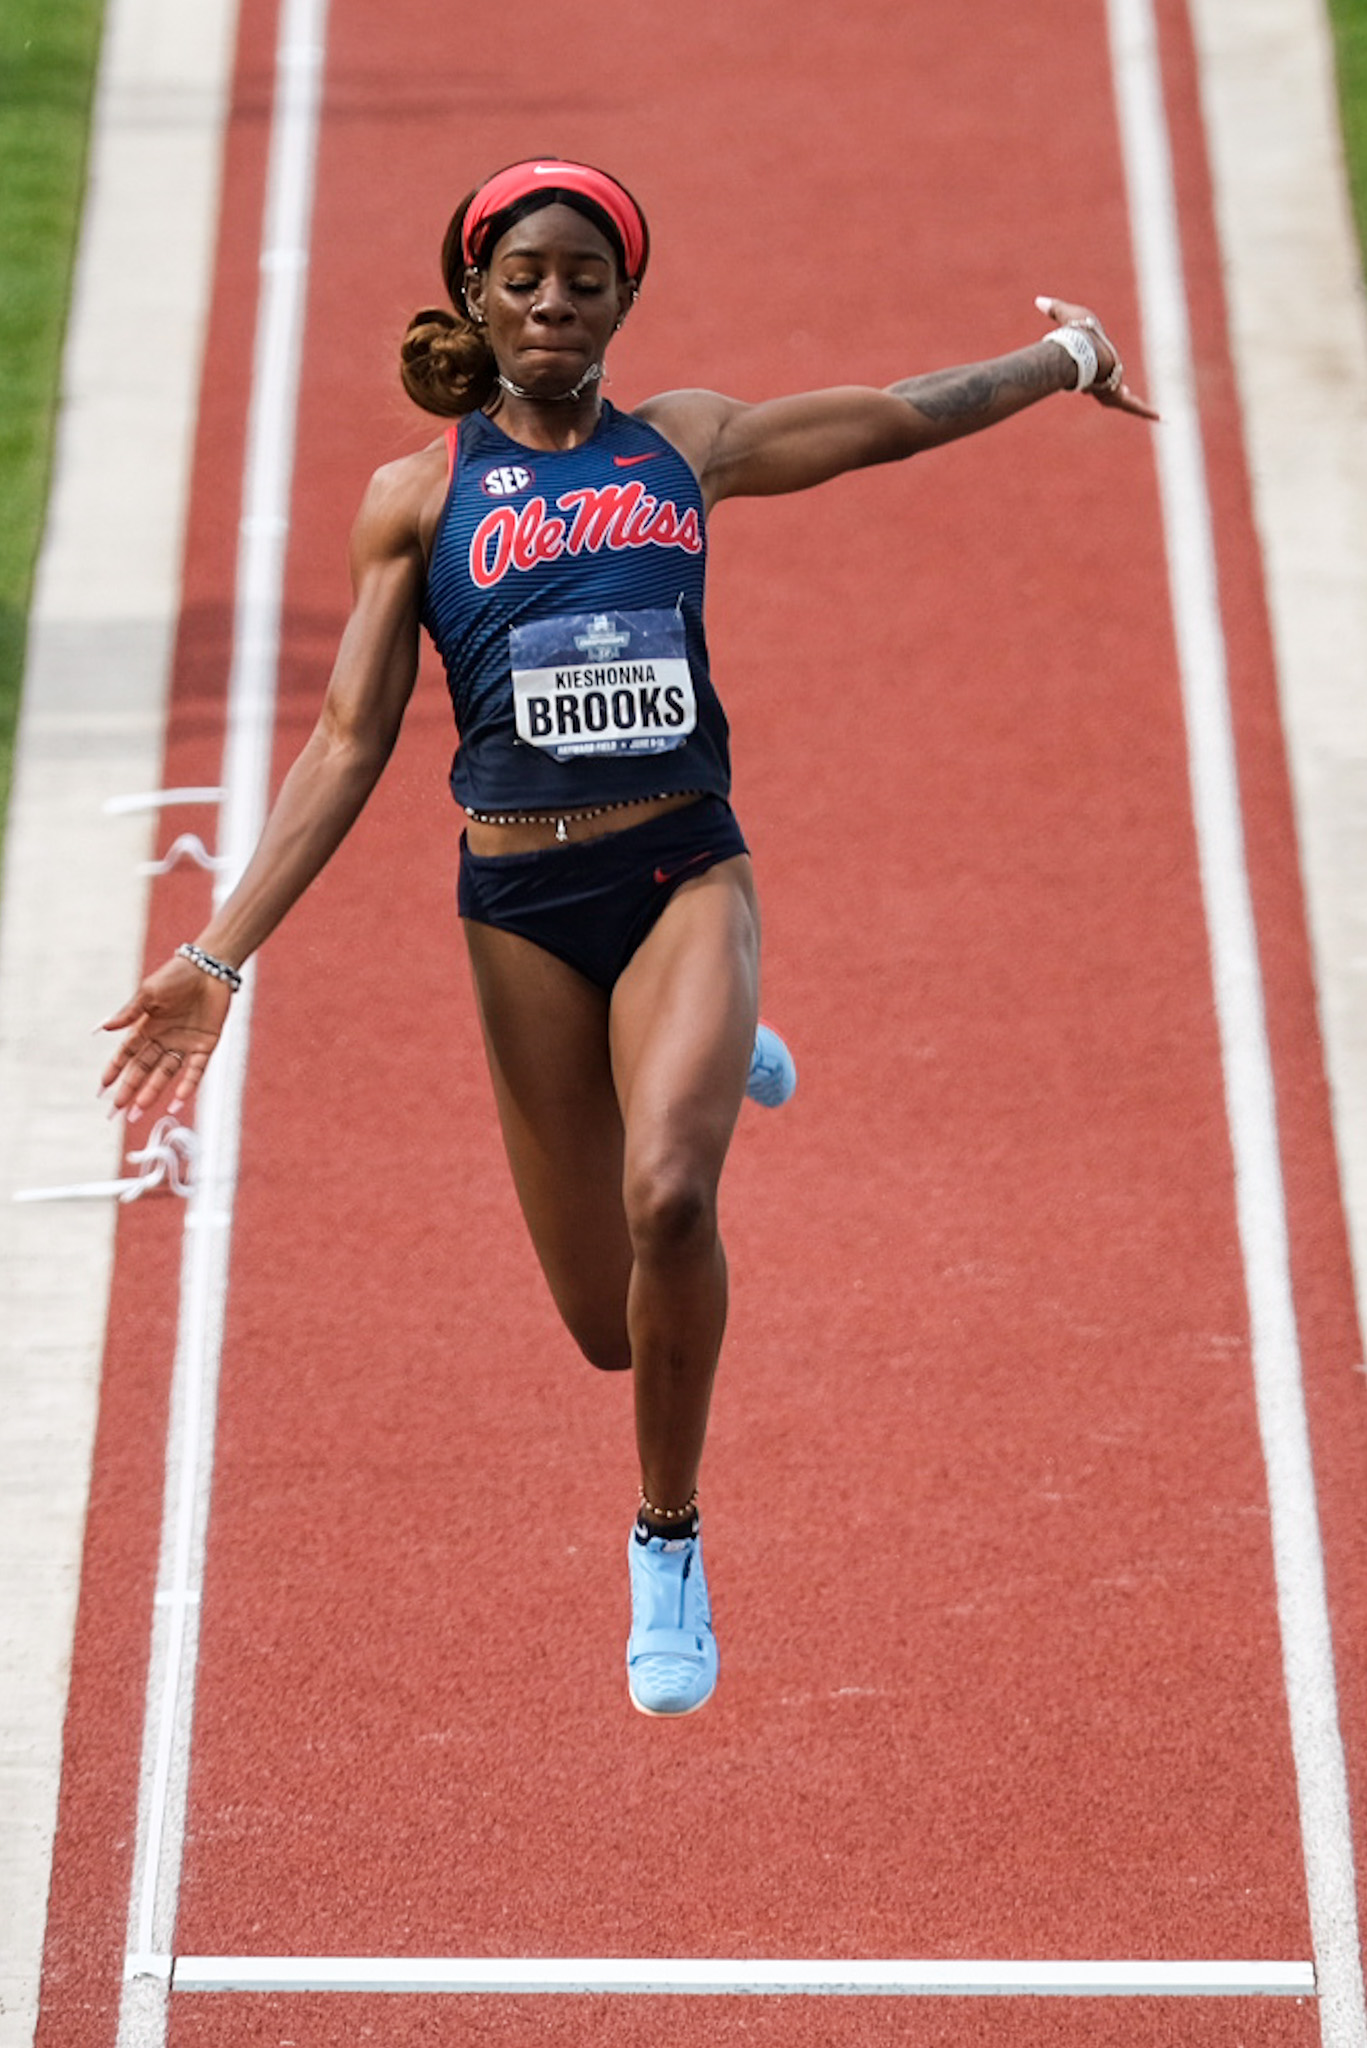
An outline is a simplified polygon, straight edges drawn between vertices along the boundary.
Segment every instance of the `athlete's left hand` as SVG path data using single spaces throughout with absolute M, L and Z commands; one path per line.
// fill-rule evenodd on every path
M 1095 313 L 1084 305 L 1041 296 L 1036 301 L 1037 307 L 1057 325 L 1076 325 L 1086 329 L 1096 349 L 1098 360 L 1097 380 L 1088 394 L 1102 405 L 1154 421 L 1160 417 L 1156 410 L 1126 383 L 1118 351 Z M 1121 369 L 1119 381 L 1113 389 L 1102 388 L 1117 367 Z

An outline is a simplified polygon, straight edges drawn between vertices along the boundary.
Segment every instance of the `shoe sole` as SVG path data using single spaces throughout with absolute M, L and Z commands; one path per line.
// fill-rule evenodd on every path
M 629 1687 L 629 1699 L 637 1712 L 648 1718 L 680 1719 L 685 1718 L 699 1711 L 710 1702 L 716 1691 L 715 1684 L 712 1689 L 692 1706 L 675 1709 L 659 1709 L 648 1706 L 639 1701 Z

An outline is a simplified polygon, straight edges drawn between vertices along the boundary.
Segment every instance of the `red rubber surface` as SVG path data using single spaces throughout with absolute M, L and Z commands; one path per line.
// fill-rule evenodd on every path
M 778 1117 L 747 1111 L 724 1189 L 736 1298 L 704 1476 L 723 1679 L 715 1703 L 679 1726 L 629 1710 L 622 1661 L 633 1477 L 627 1387 L 592 1376 L 557 1329 L 513 1208 L 483 1076 L 452 900 L 456 820 L 442 786 L 450 743 L 443 691 L 427 677 L 373 809 L 260 967 L 242 1155 L 178 1946 L 179 1953 L 1304 1958 L 1310 1954 L 1227 1136 L 1148 431 L 1059 401 L 982 440 L 814 496 L 725 509 L 713 528 L 713 657 L 734 720 L 738 808 L 756 853 L 768 916 L 765 1009 L 793 1043 L 802 1085 Z M 310 724 L 345 603 L 344 534 L 368 469 L 429 433 L 394 395 L 393 343 L 436 286 L 435 251 L 450 206 L 473 179 L 528 147 L 610 165 L 642 195 L 656 246 L 648 293 L 618 346 L 620 404 L 672 383 L 747 395 L 850 379 L 885 380 L 1016 345 L 1039 291 L 1083 294 L 1137 337 L 1128 241 L 1101 11 L 858 1 L 826 17 L 704 0 L 676 23 L 618 1 L 509 45 L 507 16 L 333 0 L 277 764 Z M 1367 1575 L 1352 1513 L 1367 1463 L 1361 1380 L 1260 577 L 1219 299 L 1188 39 L 1178 0 L 1160 9 L 1350 1757 L 1361 1796 Z M 127 1905 L 181 1211 L 146 1203 L 122 1217 L 70 1718 L 39 2048 L 112 2043 Z M 176 1997 L 171 2042 L 1312 2043 L 1312 2005 L 1278 2002 Z M 167 782 L 217 776 L 275 10 L 245 0 Z M 203 919 L 204 882 L 159 882 L 149 951 L 157 956 Z

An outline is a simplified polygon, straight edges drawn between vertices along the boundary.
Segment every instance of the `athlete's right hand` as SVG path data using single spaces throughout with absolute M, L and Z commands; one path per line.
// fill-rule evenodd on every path
M 97 1029 L 128 1032 L 103 1072 L 99 1094 L 113 1090 L 111 1116 L 124 1113 L 131 1125 L 169 1096 L 168 1109 L 177 1114 L 191 1101 L 223 1028 L 232 997 L 228 984 L 205 974 L 186 959 L 175 955 L 145 979 L 129 1001 Z
M 1059 326 L 1076 325 L 1087 329 L 1097 350 L 1097 380 L 1087 394 L 1098 403 L 1154 422 L 1160 417 L 1156 410 L 1128 385 L 1116 345 L 1093 310 L 1086 305 L 1041 295 L 1036 300 L 1037 307 Z M 1108 380 L 1118 370 L 1120 380 L 1112 387 Z

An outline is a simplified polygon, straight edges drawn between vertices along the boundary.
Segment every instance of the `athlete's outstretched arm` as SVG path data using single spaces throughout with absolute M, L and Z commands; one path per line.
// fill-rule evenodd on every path
M 350 545 L 354 601 L 317 725 L 283 782 L 255 852 L 236 887 L 195 940 L 210 957 L 236 970 L 255 951 L 317 876 L 358 816 L 392 752 L 416 676 L 420 603 L 424 571 L 413 469 L 420 457 L 377 473 L 358 514 Z M 191 1098 L 226 1020 L 230 988 L 177 954 L 157 968 L 102 1028 L 128 1033 L 102 1074 L 102 1089 L 113 1089 L 112 1107 L 135 1120 L 169 1093 L 173 1111 Z
M 1055 392 L 1076 388 L 1079 366 L 1064 349 L 1045 339 L 998 358 L 908 378 L 885 389 L 839 387 L 752 405 L 702 392 L 665 394 L 640 411 L 678 445 L 697 471 L 709 506 L 730 496 L 779 494 L 805 489 L 852 469 L 902 459 L 992 426 Z M 1098 381 L 1092 393 L 1100 403 L 1147 419 L 1154 411 L 1122 380 L 1114 390 L 1101 388 L 1118 359 L 1108 337 L 1093 324 Z M 1058 325 L 1096 321 L 1086 307 L 1051 299 L 1046 308 Z

